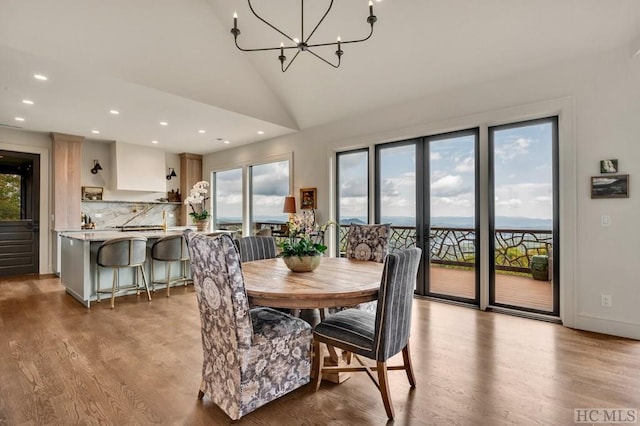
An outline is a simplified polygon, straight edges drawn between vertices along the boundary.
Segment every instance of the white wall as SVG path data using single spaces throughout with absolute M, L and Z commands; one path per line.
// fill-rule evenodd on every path
M 132 191 L 125 191 L 114 189 L 112 182 L 113 182 L 112 175 L 115 170 L 111 150 L 110 151 L 112 142 L 100 142 L 87 140 L 83 143 L 82 154 L 82 176 L 81 178 L 82 186 L 90 186 L 103 187 L 104 191 L 103 196 L 103 200 L 118 201 L 156 201 L 157 199 L 167 197 L 166 192 Z M 180 186 L 180 160 L 178 155 L 164 152 L 164 165 L 165 175 L 169 173 L 169 167 L 173 167 L 178 177 L 166 181 L 166 191 L 177 190 Z M 96 159 L 98 160 L 103 170 L 94 175 L 90 171 Z
M 294 160 L 294 195 L 302 187 L 318 187 L 319 216 L 324 220 L 330 215 L 330 161 L 333 151 L 476 126 L 481 126 L 481 134 L 486 126 L 555 113 L 560 115 L 561 173 L 561 300 L 562 320 L 568 326 L 640 339 L 640 283 L 634 266 L 640 254 L 637 226 L 640 207 L 640 193 L 635 193 L 633 181 L 640 178 L 640 146 L 637 142 L 640 132 L 640 57 L 629 57 L 628 46 L 567 61 L 507 78 L 437 94 L 405 104 L 354 117 L 265 142 L 205 156 L 203 164 L 205 174 L 237 164 L 261 160 L 266 156 L 292 152 Z M 590 200 L 590 176 L 599 174 L 599 160 L 607 158 L 619 158 L 620 173 L 630 173 L 630 199 Z M 613 307 L 607 308 L 599 306 L 602 293 L 612 295 Z M 600 227 L 600 215 L 611 215 L 611 227 Z

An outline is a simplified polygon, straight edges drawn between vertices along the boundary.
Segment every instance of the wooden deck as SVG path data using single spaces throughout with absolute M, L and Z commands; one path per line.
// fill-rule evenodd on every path
M 535 280 L 532 278 L 519 276 L 498 274 L 496 278 L 496 302 L 499 303 L 551 312 L 553 308 L 553 287 L 551 282 Z M 475 298 L 475 273 L 471 270 L 453 269 L 432 265 L 430 269 L 431 292 L 436 293 L 466 298 Z

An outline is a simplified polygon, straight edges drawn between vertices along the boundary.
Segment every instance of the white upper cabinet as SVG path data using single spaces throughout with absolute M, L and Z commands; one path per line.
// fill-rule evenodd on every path
M 112 187 L 117 190 L 160 192 L 166 192 L 167 185 L 165 169 L 165 155 L 164 151 L 138 145 L 117 142 L 111 145 L 111 155 L 113 167 L 112 180 Z

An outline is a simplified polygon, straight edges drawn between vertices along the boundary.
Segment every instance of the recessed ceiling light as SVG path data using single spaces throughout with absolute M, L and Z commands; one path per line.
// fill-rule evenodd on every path
M 162 126 L 167 126 L 168 124 L 167 122 L 163 121 L 162 120 L 159 124 Z
M 48 80 L 48 77 L 45 76 L 40 74 L 34 74 L 33 77 L 38 80 L 44 81 Z
M 94 134 L 98 134 L 101 132 L 97 130 L 95 130 L 90 131 Z
M 264 135 L 264 131 L 259 130 L 257 133 L 259 135 Z
M 156 140 L 152 140 L 152 144 L 158 144 L 158 141 Z
M 32 101 L 27 99 L 23 99 L 25 100 L 22 100 L 22 103 L 29 105 L 33 105 L 35 103 Z
M 22 122 L 26 120 L 25 119 L 21 117 L 15 117 L 15 120 L 18 121 Z
M 230 141 L 229 140 L 225 140 L 224 143 L 225 144 L 230 144 Z
M 201 130 L 197 131 L 201 134 L 203 134 L 207 132 L 204 130 Z
M 111 113 L 109 114 L 115 115 L 119 115 L 119 111 L 117 110 L 113 110 L 113 109 L 109 111 Z

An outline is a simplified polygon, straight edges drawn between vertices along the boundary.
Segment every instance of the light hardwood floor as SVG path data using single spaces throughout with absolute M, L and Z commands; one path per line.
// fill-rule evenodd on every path
M 210 400 L 197 401 L 201 364 L 200 324 L 193 288 L 176 288 L 169 299 L 159 292 L 151 303 L 143 297 L 129 296 L 117 298 L 115 311 L 105 302 L 87 310 L 65 293 L 57 278 L 22 277 L 0 280 L 0 425 L 143 424 L 194 425 L 223 425 L 231 422 Z M 640 407 L 640 342 L 568 329 L 559 325 L 422 300 L 415 300 L 411 347 L 418 388 L 411 391 L 404 372 L 389 372 L 397 425 L 457 424 L 466 425 L 538 424 L 551 425 L 573 425 L 573 409 L 587 407 Z M 379 392 L 363 373 L 337 385 L 324 382 L 316 394 L 307 386 L 266 405 L 235 423 L 241 425 L 374 425 L 387 423 Z

